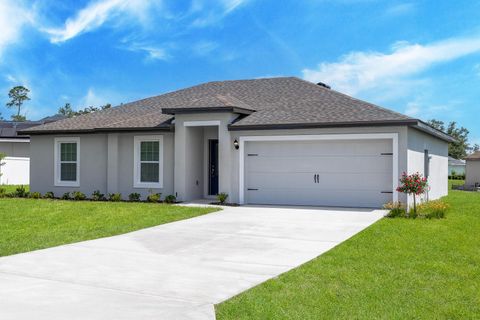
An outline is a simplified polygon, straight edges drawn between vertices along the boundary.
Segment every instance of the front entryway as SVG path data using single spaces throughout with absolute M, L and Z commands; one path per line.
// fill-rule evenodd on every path
M 209 153 L 208 170 L 209 174 L 208 181 L 209 181 L 208 188 L 208 195 L 217 195 L 219 186 L 218 185 L 219 181 L 218 160 L 218 139 L 209 139 Z

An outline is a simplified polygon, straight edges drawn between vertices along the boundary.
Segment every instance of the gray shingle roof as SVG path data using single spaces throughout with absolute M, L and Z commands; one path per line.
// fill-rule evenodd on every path
M 38 126 L 43 124 L 52 122 L 60 120 L 65 118 L 64 116 L 60 115 L 53 116 L 47 117 L 37 121 L 25 121 L 21 122 L 11 121 L 0 121 L 0 138 L 24 138 L 22 139 L 29 138 L 18 134 L 18 132 L 23 130 Z
M 172 115 L 166 113 L 177 113 L 183 110 L 216 110 L 236 108 L 250 112 L 231 125 L 231 129 L 240 129 L 255 126 L 267 126 L 301 124 L 318 125 L 388 123 L 408 122 L 416 120 L 399 113 L 359 100 L 333 90 L 293 77 L 211 82 L 165 94 L 129 103 L 117 107 L 51 123 L 29 129 L 27 132 L 34 133 L 66 131 L 86 131 L 132 129 L 169 129 L 171 125 Z

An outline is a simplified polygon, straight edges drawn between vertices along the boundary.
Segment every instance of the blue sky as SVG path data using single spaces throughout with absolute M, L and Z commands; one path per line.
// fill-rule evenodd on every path
M 297 0 L 142 0 L 44 1 L 0 0 L 0 111 L 6 119 L 14 112 L 4 107 L 9 89 L 15 85 L 26 85 L 31 91 L 32 100 L 26 104 L 25 113 L 30 120 L 53 114 L 68 101 L 77 109 L 92 105 L 127 102 L 211 80 L 238 79 L 288 75 L 327 83 L 337 90 L 424 120 L 435 118 L 447 121 L 456 121 L 470 130 L 472 142 L 480 143 L 480 1 L 443 1 Z

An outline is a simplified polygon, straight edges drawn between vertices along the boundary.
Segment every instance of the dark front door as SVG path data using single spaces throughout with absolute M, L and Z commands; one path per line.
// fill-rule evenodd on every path
M 208 191 L 209 195 L 217 195 L 218 193 L 218 140 L 209 140 L 209 189 Z

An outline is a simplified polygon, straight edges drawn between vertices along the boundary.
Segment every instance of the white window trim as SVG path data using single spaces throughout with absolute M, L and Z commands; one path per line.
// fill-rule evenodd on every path
M 136 188 L 163 188 L 163 135 L 150 135 L 148 136 L 134 136 L 134 171 L 133 178 L 134 176 L 133 187 Z M 159 141 L 159 183 L 143 182 L 140 181 L 141 176 L 140 172 L 141 168 L 140 155 L 140 150 L 141 142 L 145 142 L 148 141 Z
M 80 187 L 80 137 L 60 137 L 53 140 L 55 141 L 54 148 L 54 160 L 55 164 L 54 173 L 54 179 L 55 181 L 53 185 L 63 187 Z M 76 181 L 61 181 L 61 160 L 60 149 L 61 151 L 60 144 L 62 143 L 76 143 L 77 147 L 77 151 L 76 172 L 77 174 Z
M 392 139 L 392 151 L 393 155 L 392 160 L 392 174 L 393 182 L 392 186 L 393 196 L 393 201 L 398 201 L 398 193 L 396 190 L 398 186 L 399 174 L 399 137 L 398 133 L 372 133 L 370 134 L 334 134 L 312 135 L 300 135 L 278 136 L 243 136 L 239 137 L 239 204 L 244 204 L 245 198 L 245 192 L 244 188 L 245 178 L 245 142 L 252 141 L 295 141 L 330 140 L 360 140 L 383 139 Z

